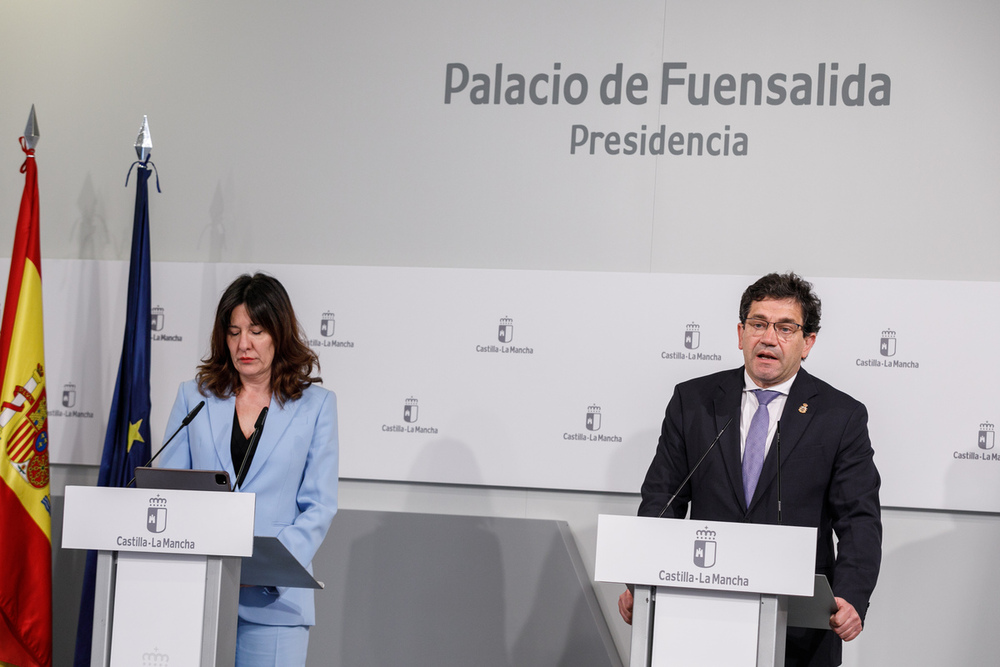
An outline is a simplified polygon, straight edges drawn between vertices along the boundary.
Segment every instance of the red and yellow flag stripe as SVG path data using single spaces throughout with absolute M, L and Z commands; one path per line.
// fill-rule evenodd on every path
M 37 173 L 32 149 L 27 148 L 22 137 L 22 146 L 27 156 L 22 169 L 26 179 L 14 242 L 0 334 L 0 475 L 0 643 L 0 664 L 12 664 L 21 667 L 50 667 L 52 651 L 51 565 L 51 517 L 44 351 Z

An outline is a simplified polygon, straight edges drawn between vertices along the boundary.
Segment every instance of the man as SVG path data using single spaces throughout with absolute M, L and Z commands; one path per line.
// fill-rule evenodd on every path
M 691 519 L 778 524 L 777 460 L 771 444 L 780 419 L 782 524 L 817 527 L 816 571 L 829 577 L 839 610 L 830 617 L 830 631 L 788 628 L 785 665 L 820 667 L 841 665 L 842 642 L 858 637 L 877 578 L 881 556 L 880 482 L 867 429 L 867 411 L 862 404 L 800 368 L 816 341 L 822 307 L 810 284 L 793 273 L 782 275 L 771 273 L 747 288 L 742 297 L 737 330 L 746 366 L 680 383 L 668 405 L 656 451 L 643 484 L 639 515 L 684 518 L 690 505 Z M 736 417 L 683 489 L 681 483 L 731 416 Z M 633 600 L 628 590 L 620 596 L 619 609 L 626 622 L 631 623 Z M 679 492 L 672 505 L 663 512 L 673 492 Z M 838 540 L 835 556 L 833 532 Z

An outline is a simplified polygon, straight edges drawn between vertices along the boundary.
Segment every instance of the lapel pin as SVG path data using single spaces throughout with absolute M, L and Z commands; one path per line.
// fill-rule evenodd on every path
M 798 409 L 800 413 L 804 414 L 806 413 L 808 409 L 808 405 L 807 403 L 803 403 Z

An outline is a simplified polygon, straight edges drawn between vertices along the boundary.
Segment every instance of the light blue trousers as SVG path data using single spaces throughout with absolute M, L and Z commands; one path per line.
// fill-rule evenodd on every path
M 308 626 L 272 626 L 250 623 L 240 619 L 238 623 L 235 667 L 305 667 L 308 644 Z

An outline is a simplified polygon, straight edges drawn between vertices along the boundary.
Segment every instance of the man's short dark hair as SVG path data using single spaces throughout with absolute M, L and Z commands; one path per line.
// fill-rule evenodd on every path
M 818 332 L 820 328 L 821 308 L 821 301 L 815 294 L 810 283 L 794 273 L 790 272 L 785 274 L 771 273 L 762 277 L 746 289 L 741 297 L 739 315 L 741 323 L 745 323 L 752 303 L 766 299 L 784 299 L 791 298 L 796 300 L 800 306 L 803 314 L 803 335 L 810 335 Z

